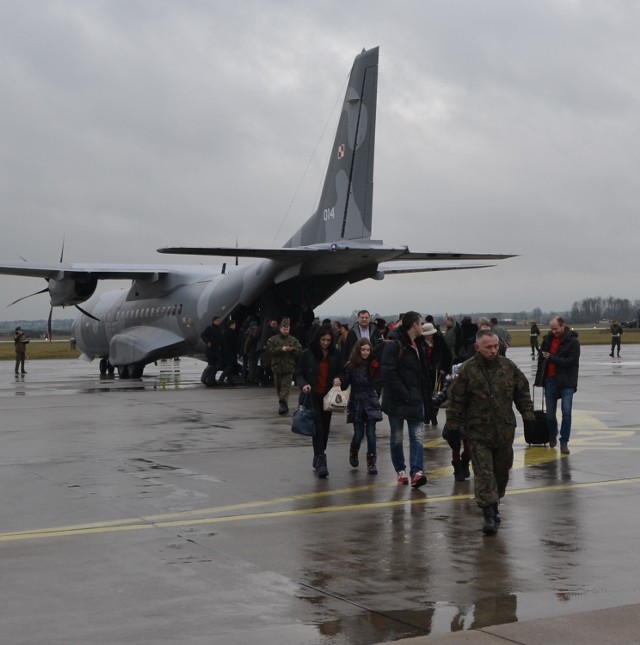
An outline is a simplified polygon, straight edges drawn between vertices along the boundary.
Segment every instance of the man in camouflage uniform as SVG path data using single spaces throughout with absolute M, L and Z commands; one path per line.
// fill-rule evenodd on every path
M 273 374 L 275 387 L 278 394 L 279 406 L 278 413 L 282 415 L 288 413 L 288 399 L 298 356 L 302 350 L 301 344 L 295 336 L 290 335 L 290 322 L 288 318 L 284 318 L 280 325 L 280 333 L 270 338 L 267 343 L 267 348 L 271 361 L 271 370 Z
M 498 509 L 499 499 L 504 496 L 513 462 L 513 443 L 515 434 L 516 420 L 513 408 L 513 403 L 522 416 L 524 424 L 534 423 L 535 418 L 527 378 L 512 361 L 499 355 L 499 338 L 492 330 L 480 330 L 476 335 L 475 356 L 465 362 L 451 387 L 444 436 L 464 421 L 465 435 L 471 445 L 471 455 L 474 474 L 474 489 L 476 501 L 484 516 L 483 532 L 487 535 L 495 534 L 500 520 Z

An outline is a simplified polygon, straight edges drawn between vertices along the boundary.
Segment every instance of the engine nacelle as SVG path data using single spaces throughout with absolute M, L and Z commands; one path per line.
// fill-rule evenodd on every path
M 83 302 L 89 299 L 95 292 L 98 280 L 92 276 L 87 276 L 87 278 L 79 279 L 63 279 L 59 281 L 53 280 L 48 280 L 48 288 L 50 296 L 50 302 L 51 306 L 72 306 Z

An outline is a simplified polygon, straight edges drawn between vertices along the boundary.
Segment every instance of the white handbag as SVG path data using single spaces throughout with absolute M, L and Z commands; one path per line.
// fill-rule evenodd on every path
M 326 411 L 342 413 L 346 412 L 348 405 L 350 390 L 350 386 L 348 389 L 343 391 L 339 386 L 333 386 L 325 396 L 323 400 L 323 409 Z

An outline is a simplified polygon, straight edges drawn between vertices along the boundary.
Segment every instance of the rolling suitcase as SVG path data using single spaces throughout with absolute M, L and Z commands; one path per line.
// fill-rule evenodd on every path
M 534 403 L 534 407 L 535 423 L 532 431 L 525 428 L 524 435 L 525 440 L 528 445 L 544 445 L 549 443 L 549 431 L 546 417 L 546 413 L 544 409 L 544 393 L 542 399 L 542 409 L 535 410 L 535 385 L 532 389 L 532 399 Z

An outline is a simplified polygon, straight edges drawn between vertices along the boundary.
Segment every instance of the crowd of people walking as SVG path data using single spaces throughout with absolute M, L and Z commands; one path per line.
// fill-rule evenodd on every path
M 447 315 L 441 328 L 432 316 L 408 310 L 390 324 L 379 318 L 373 319 L 367 310 L 358 311 L 356 322 L 350 326 L 337 321 L 316 319 L 308 309 L 293 322 L 290 317 L 261 321 L 249 317 L 238 330 L 233 320 L 228 320 L 223 331 L 218 317 L 202 332 L 210 375 L 202 382 L 213 387 L 235 384 L 239 374 L 244 384 L 274 387 L 278 401 L 278 415 L 288 415 L 291 384 L 298 387 L 298 404 L 315 412 L 312 467 L 320 479 L 329 477 L 327 448 L 331 432 L 332 411 L 325 402 L 333 387 L 350 394 L 346 421 L 354 427 L 346 460 L 352 469 L 360 466 L 360 447 L 366 441 L 366 473 L 378 475 L 377 425 L 386 413 L 390 430 L 389 451 L 398 484 L 418 489 L 428 483 L 424 462 L 424 427 L 439 426 L 438 411 L 447 408 L 442 434 L 449 446 L 455 482 L 470 480 L 473 467 L 475 499 L 483 514 L 482 531 L 487 535 L 495 534 L 501 521 L 498 504 L 505 493 L 512 465 L 516 422 L 513 406 L 519 411 L 526 429 L 535 423 L 529 380 L 506 355 L 511 343 L 510 332 L 495 319 L 479 318 L 475 323 L 466 315 L 459 323 Z M 539 346 L 540 331 L 536 322 L 530 322 L 531 356 L 539 359 L 535 385 L 543 387 L 550 448 L 556 447 L 559 435 L 561 455 L 569 455 L 572 398 L 577 388 L 580 348 L 577 336 L 559 316 L 550 320 L 550 330 Z M 556 418 L 558 401 L 561 401 L 561 425 Z M 408 462 L 405 453 L 405 425 L 407 430 Z

